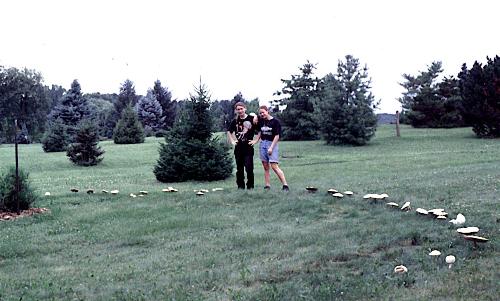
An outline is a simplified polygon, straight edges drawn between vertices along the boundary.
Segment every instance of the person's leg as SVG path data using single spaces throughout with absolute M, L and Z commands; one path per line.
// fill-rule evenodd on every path
M 236 179 L 237 187 L 240 189 L 245 189 L 244 174 L 244 169 L 245 157 L 238 153 L 235 153 L 236 165 L 237 169 L 236 174 Z
M 275 173 L 277 175 L 283 186 L 288 186 L 285 176 L 283 172 L 280 168 L 278 164 L 278 163 L 273 162 L 269 164 L 271 165 L 271 167 Z
M 262 164 L 264 169 L 265 187 L 270 187 L 270 166 L 268 162 L 264 161 L 262 161 Z
M 254 173 L 253 168 L 254 170 L 253 159 L 253 151 L 251 154 L 247 154 L 245 157 L 245 162 L 244 162 L 247 178 L 247 183 L 246 185 L 247 189 L 253 189 L 254 187 Z

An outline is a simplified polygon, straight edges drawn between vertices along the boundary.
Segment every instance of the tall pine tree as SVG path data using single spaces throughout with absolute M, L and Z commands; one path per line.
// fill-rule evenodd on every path
M 284 140 L 311 140 L 318 139 L 318 126 L 314 116 L 314 102 L 318 95 L 317 87 L 319 80 L 313 76 L 313 72 L 316 67 L 313 63 L 308 62 L 299 68 L 302 74 L 292 75 L 292 79 L 281 79 L 285 86 L 277 95 L 287 95 L 288 97 L 279 100 L 279 105 L 286 105 L 286 109 L 278 116 L 282 122 L 282 135 Z
M 78 129 L 75 139 L 75 142 L 68 146 L 67 155 L 72 162 L 77 165 L 84 166 L 91 166 L 96 165 L 101 162 L 103 158 L 101 157 L 105 152 L 98 146 L 99 138 L 98 132 L 96 127 L 90 122 L 83 122 Z
M 137 104 L 136 109 L 138 117 L 143 126 L 146 133 L 151 134 L 155 133 L 164 127 L 164 122 L 165 118 L 163 114 L 162 108 L 156 97 L 152 92 L 152 90 L 149 90 L 146 96 L 141 98 Z
M 162 86 L 160 80 L 156 80 L 154 84 L 152 92 L 156 99 L 160 103 L 162 110 L 162 116 L 164 119 L 164 129 L 170 129 L 174 123 L 176 116 L 176 106 L 175 101 L 172 100 L 172 94 L 167 88 Z
M 115 127 L 113 137 L 114 143 L 119 144 L 135 144 L 144 142 L 144 130 L 141 124 L 138 119 L 137 114 L 132 108 L 129 104 L 123 111 L 120 119 Z
M 220 180 L 229 177 L 232 173 L 233 168 L 228 146 L 226 145 L 217 138 L 212 137 L 212 121 L 209 110 L 210 102 L 209 96 L 205 87 L 200 83 L 200 87 L 196 89 L 196 95 L 191 95 L 190 100 L 186 102 L 180 117 L 176 121 L 172 129 L 165 138 L 165 143 L 161 143 L 158 162 L 154 169 L 154 173 L 157 179 L 162 182 L 178 182 L 191 180 L 206 181 Z
M 319 88 L 321 96 L 316 110 L 321 132 L 327 143 L 336 145 L 340 144 L 363 145 L 367 143 L 375 134 L 377 119 L 373 110 L 378 104 L 370 91 L 371 87 L 370 85 L 371 81 L 367 72 L 367 67 L 361 68 L 359 64 L 359 60 L 347 54 L 345 62 L 340 61 L 338 67 L 336 75 L 328 74 L 322 81 Z

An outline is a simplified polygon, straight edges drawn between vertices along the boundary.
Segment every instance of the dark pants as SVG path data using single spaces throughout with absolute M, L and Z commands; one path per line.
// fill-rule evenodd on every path
M 246 189 L 254 189 L 254 183 L 253 160 L 253 147 L 251 150 L 241 151 L 237 149 L 235 150 L 236 168 L 237 166 L 236 178 L 236 182 L 239 189 L 245 189 L 245 171 L 246 169 L 247 178 Z

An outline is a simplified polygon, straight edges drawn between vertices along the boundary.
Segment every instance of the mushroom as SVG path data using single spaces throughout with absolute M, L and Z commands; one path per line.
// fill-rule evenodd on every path
M 138 196 L 132 193 L 130 193 L 130 197 L 135 198 Z
M 335 189 L 331 188 L 330 190 L 329 188 L 327 192 L 331 194 L 339 192 Z
M 456 231 L 461 234 L 466 235 L 474 234 L 479 232 L 479 228 L 477 227 L 467 227 L 465 228 L 458 228 Z
M 436 218 L 442 216 L 446 217 L 449 214 L 443 211 L 435 211 L 432 213 Z
M 408 201 L 406 202 L 405 202 L 401 208 L 401 210 L 406 211 L 412 210 L 411 209 L 410 202 Z
M 351 191 L 346 191 L 345 190 L 344 195 L 352 196 L 354 193 Z
M 370 199 L 375 195 L 373 194 L 367 194 L 362 197 L 365 199 Z
M 76 193 L 80 191 L 76 188 L 71 188 L 70 191 Z
M 432 256 L 440 256 L 441 254 L 441 252 L 437 250 L 433 250 L 427 255 Z
M 447 217 L 443 215 L 440 215 L 436 217 L 436 219 L 445 220 L 447 219 Z
M 393 202 L 389 202 L 385 204 L 388 206 L 398 208 L 399 206 L 397 203 Z
M 143 195 L 147 195 L 148 193 L 148 191 L 143 191 L 145 190 L 138 192 Z
M 342 198 L 343 196 L 343 194 L 336 192 L 338 193 L 333 193 L 332 195 L 333 197 Z
M 162 192 L 170 192 L 172 191 L 168 188 L 164 189 L 162 189 Z
M 102 190 L 102 194 L 103 193 L 107 194 L 109 192 L 106 190 Z
M 118 194 L 119 192 L 119 190 L 111 190 L 110 193 L 113 194 Z
M 406 268 L 404 265 L 399 265 L 394 268 L 394 273 L 402 274 L 408 272 L 407 266 Z
M 446 256 L 445 261 L 449 266 L 449 268 L 450 270 L 453 264 L 454 264 L 456 260 L 455 256 L 451 255 L 447 255 L 449 256 Z
M 213 188 L 212 190 L 213 192 L 218 191 L 223 191 L 223 188 Z
M 305 189 L 309 192 L 311 193 L 315 193 L 318 189 L 317 187 L 309 186 L 308 185 Z
M 466 220 L 465 219 L 464 214 L 463 216 L 460 212 L 459 215 L 458 213 L 456 219 L 453 219 L 448 222 L 452 223 L 454 225 L 460 225 L 464 224 Z
M 488 239 L 483 237 L 472 235 L 464 235 L 463 238 L 467 240 L 472 241 L 474 242 L 474 246 L 477 247 L 477 243 L 485 243 L 490 240 Z
M 444 209 L 440 208 L 436 209 L 432 209 L 428 210 L 428 213 L 434 214 L 436 212 L 444 212 Z
M 387 195 L 389 194 L 384 193 L 379 195 L 379 196 L 383 198 L 382 199 L 390 197 Z
M 93 194 L 94 193 L 94 189 L 87 189 L 86 193 L 87 191 L 87 194 Z
M 47 196 L 51 196 L 51 193 L 49 192 L 45 192 L 45 194 L 43 195 Z
M 416 211 L 418 214 L 423 215 L 428 215 L 428 211 L 424 209 L 420 208 L 417 208 Z
M 199 191 L 204 192 L 202 193 L 207 193 L 210 191 L 206 189 L 200 189 Z
M 202 196 L 205 194 L 203 193 L 205 192 L 199 191 L 195 194 L 198 196 Z

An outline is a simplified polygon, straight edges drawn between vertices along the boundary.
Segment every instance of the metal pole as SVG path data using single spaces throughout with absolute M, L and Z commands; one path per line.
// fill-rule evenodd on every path
M 399 111 L 396 111 L 396 133 L 397 137 L 400 137 L 400 126 L 399 128 L 400 120 L 400 115 Z
M 19 189 L 20 191 L 19 182 L 19 172 L 18 153 L 18 126 L 17 119 L 15 119 L 15 165 L 16 163 L 15 172 L 16 181 L 15 185 L 16 185 L 15 189 L 16 209 L 18 215 L 20 213 L 19 196 Z

